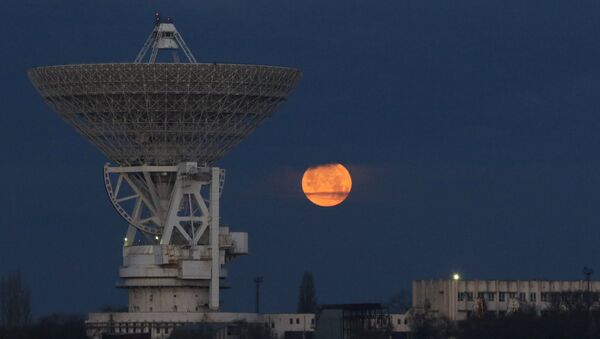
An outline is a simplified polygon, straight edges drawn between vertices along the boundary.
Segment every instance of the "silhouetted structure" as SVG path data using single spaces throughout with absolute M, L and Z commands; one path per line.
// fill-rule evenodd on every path
M 380 304 L 372 303 L 366 303 L 362 304 L 346 304 L 326 305 L 320 306 L 317 316 L 315 335 L 315 339 L 350 339 L 389 338 L 392 331 L 391 319 L 387 307 Z
M 314 280 L 313 275 L 309 272 L 304 272 L 302 280 L 299 289 L 299 293 L 297 309 L 297 313 L 315 313 L 317 310 L 318 304 L 316 296 L 316 292 Z

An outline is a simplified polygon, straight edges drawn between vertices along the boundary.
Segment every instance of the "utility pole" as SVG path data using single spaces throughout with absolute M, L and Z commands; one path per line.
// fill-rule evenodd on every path
M 583 268 L 583 273 L 585 277 L 587 284 L 586 303 L 589 311 L 591 304 L 591 277 L 594 273 L 594 270 L 590 268 L 586 267 Z
M 263 277 L 258 276 L 260 277 L 254 277 L 255 289 L 255 294 L 256 292 L 255 299 L 255 313 L 260 313 L 260 286 L 262 282 L 263 284 Z

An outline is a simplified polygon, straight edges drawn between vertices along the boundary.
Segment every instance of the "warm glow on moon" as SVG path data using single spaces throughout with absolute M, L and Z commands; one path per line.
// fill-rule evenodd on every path
M 336 206 L 344 201 L 351 191 L 352 183 L 350 174 L 346 168 L 340 164 L 327 164 L 308 168 L 305 172 L 302 179 L 302 189 L 308 199 L 313 203 L 319 206 L 326 207 Z

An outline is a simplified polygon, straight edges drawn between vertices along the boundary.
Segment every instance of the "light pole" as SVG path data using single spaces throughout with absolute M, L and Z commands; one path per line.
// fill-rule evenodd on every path
M 263 277 L 258 276 L 260 277 L 254 277 L 255 289 L 255 313 L 260 313 L 260 286 L 263 281 Z
M 589 310 L 591 306 L 591 299 L 590 301 L 591 293 L 591 277 L 594 273 L 594 270 L 590 268 L 586 267 L 583 268 L 583 273 L 586 279 L 587 284 L 586 301 L 588 309 Z

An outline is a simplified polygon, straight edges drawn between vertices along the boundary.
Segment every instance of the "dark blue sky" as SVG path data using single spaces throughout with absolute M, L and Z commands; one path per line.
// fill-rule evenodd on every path
M 263 309 L 267 311 L 294 311 L 299 281 L 304 270 L 314 272 L 320 302 L 383 301 L 414 279 L 447 277 L 456 270 L 468 278 L 515 278 L 578 279 L 584 264 L 600 270 L 598 259 L 600 184 L 600 115 L 600 6 L 598 1 L 426 0 L 276 0 L 138 1 L 24 0 L 0 2 L 2 45 L 0 56 L 0 127 L 3 176 L 0 221 L 0 274 L 21 269 L 32 288 L 34 312 L 39 315 L 54 311 L 87 312 L 107 304 L 125 305 L 125 293 L 116 289 L 125 224 L 113 210 L 104 192 L 101 171 L 106 159 L 47 108 L 26 79 L 26 69 L 41 65 L 132 60 L 152 28 L 153 13 L 157 10 L 172 17 L 199 60 L 210 62 L 254 63 L 298 67 L 305 73 L 296 92 L 277 114 L 219 163 L 228 170 L 222 204 L 222 220 L 234 229 L 249 232 L 251 254 L 229 266 L 231 290 L 224 293 L 226 310 L 251 310 L 253 306 L 253 275 L 265 276 Z M 326 162 L 340 162 L 348 166 L 355 180 L 350 198 L 338 208 L 322 209 L 311 205 L 300 192 L 300 178 L 305 167 Z

